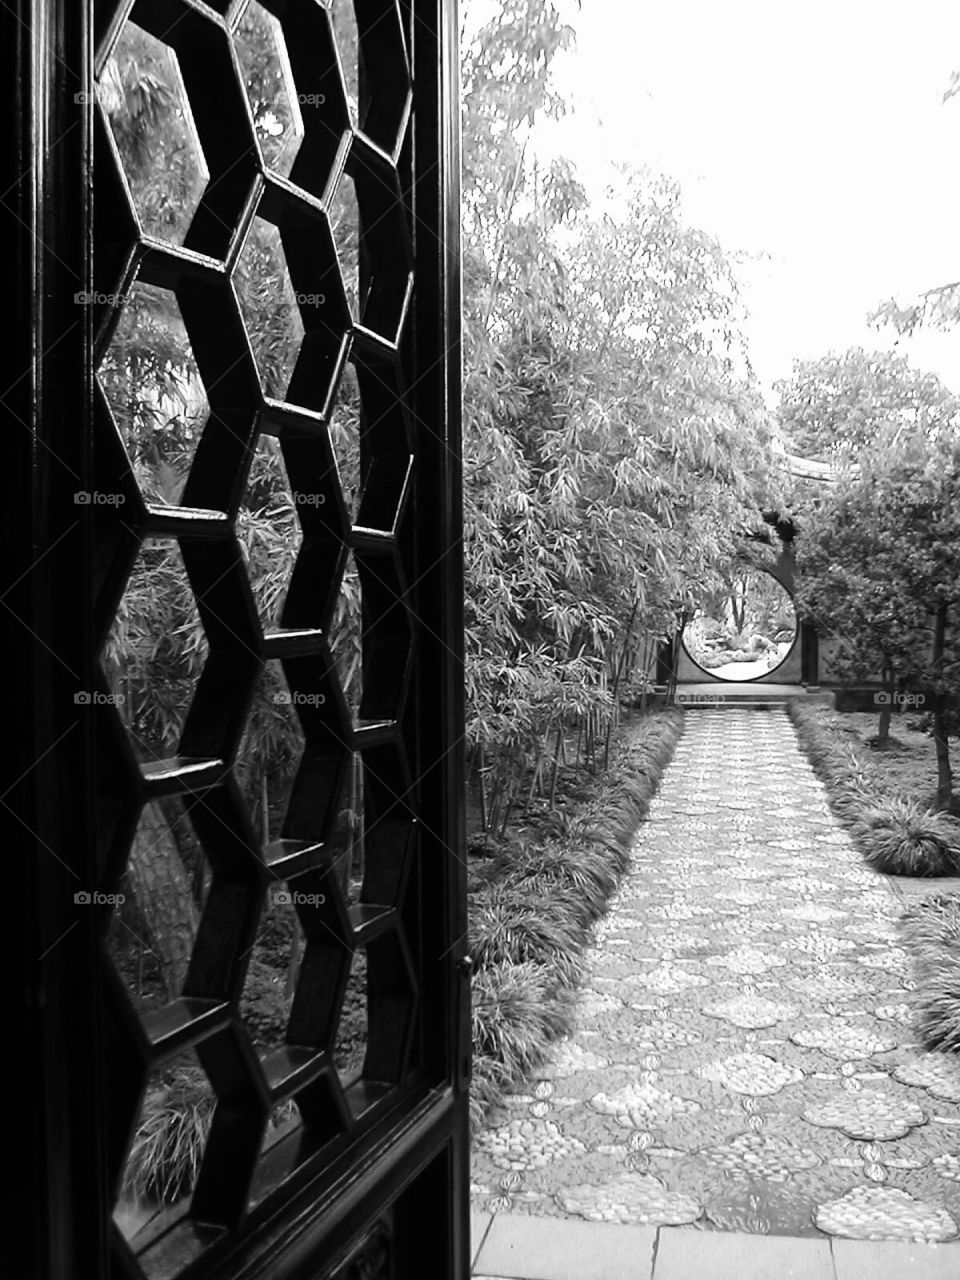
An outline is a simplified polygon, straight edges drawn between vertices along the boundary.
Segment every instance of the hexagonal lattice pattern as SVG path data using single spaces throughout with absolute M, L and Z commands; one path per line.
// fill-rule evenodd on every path
M 140 815 L 129 859 L 116 891 L 120 901 L 114 910 L 107 939 L 107 950 L 131 1001 L 141 1014 L 147 1014 L 180 997 L 196 942 L 201 914 L 212 884 L 212 870 L 189 816 L 197 800 L 170 797 L 146 803 Z
M 361 696 L 362 668 L 362 588 L 355 557 L 352 551 L 347 558 L 336 608 L 329 631 L 331 649 L 336 676 L 353 719 L 358 716 Z
M 148 764 L 177 755 L 179 743 L 209 651 L 209 644 L 178 546 L 171 538 L 146 541 L 140 548 L 105 647 L 104 664 L 117 714 L 124 724 L 137 759 Z
M 134 23 L 126 23 L 102 79 L 101 96 L 140 224 L 147 235 L 182 245 L 210 178 L 175 50 Z M 166 187 L 152 176 L 162 171 L 178 189 L 181 198 L 174 202 L 166 198 Z
M 293 696 L 281 666 L 277 661 L 266 664 L 258 677 L 235 764 L 235 773 L 261 842 L 266 845 L 280 836 L 288 810 L 297 770 L 304 753 L 305 735 Z
M 353 365 L 348 365 L 344 370 L 338 386 L 337 397 L 330 425 L 330 439 L 335 455 L 338 478 L 350 522 L 355 522 L 360 492 L 360 454 L 361 410 L 359 384 L 356 371 Z
M 249 580 L 262 626 L 266 631 L 279 626 L 295 565 L 303 544 L 303 533 L 299 515 L 299 507 L 325 502 L 326 494 L 293 493 L 279 441 L 274 436 L 262 435 L 257 442 L 238 518 L 237 528 Z
M 411 305 L 413 234 L 408 204 L 411 77 L 400 5 L 252 1 L 217 7 L 225 16 L 154 0 L 136 5 L 99 57 L 97 276 L 110 289 L 96 316 L 98 387 L 96 482 L 110 496 L 97 510 L 97 608 L 104 697 L 93 707 L 103 785 L 99 811 L 101 886 L 125 899 L 103 918 L 111 978 L 105 1013 L 116 1083 L 109 1151 L 123 1201 L 116 1218 L 123 1231 L 143 1211 L 170 1210 L 196 1248 L 189 1218 L 228 1228 L 323 1143 L 363 1123 L 408 1080 L 419 1002 L 416 954 L 406 933 L 416 848 L 416 800 L 401 726 L 408 709 L 413 634 L 406 582 L 413 577 L 406 521 L 415 445 L 400 356 Z M 171 1171 L 163 1143 L 180 1124 L 190 1158 Z
M 235 280 L 244 320 L 254 353 L 265 395 L 278 399 L 284 399 L 290 383 L 305 335 L 296 293 L 291 281 L 278 228 L 261 218 L 255 217 L 236 268 Z
M 360 4 L 354 3 L 359 49 L 358 63 L 363 72 L 358 77 L 358 122 L 360 131 L 381 149 L 394 156 L 398 153 L 411 107 L 409 60 L 400 7 L 396 0 L 365 0 Z M 347 43 L 345 23 L 338 31 L 338 44 L 342 50 Z
M 407 241 L 406 222 L 408 216 L 399 184 L 394 173 L 385 174 L 380 161 L 358 142 L 351 154 L 350 162 L 355 182 L 358 212 L 364 250 L 359 280 L 360 296 L 359 315 L 361 324 L 392 344 L 398 344 L 409 307 L 412 287 L 411 260 L 396 249 Z
M 346 987 L 343 1012 L 339 1022 L 333 1052 L 334 1063 L 341 1080 L 347 1087 L 361 1077 L 368 1044 L 368 994 L 366 954 L 362 951 L 355 952 Z
M 176 296 L 171 291 L 138 281 L 131 288 L 98 372 L 99 379 L 145 500 L 172 505 L 179 503 L 210 408 Z M 145 345 L 151 349 L 152 360 L 146 378 L 143 366 Z
M 329 205 L 331 224 L 337 251 L 338 259 L 351 315 L 355 320 L 359 318 L 359 263 L 360 217 L 355 184 L 349 174 L 343 174 Z
M 304 125 L 283 32 L 279 21 L 255 0 L 250 1 L 236 29 L 235 44 L 243 72 L 244 84 L 254 121 L 261 152 L 266 166 L 284 177 L 289 176 L 304 136 Z

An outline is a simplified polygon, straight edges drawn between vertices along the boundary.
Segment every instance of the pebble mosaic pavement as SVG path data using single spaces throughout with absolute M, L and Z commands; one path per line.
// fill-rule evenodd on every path
M 570 1216 L 617 1223 L 680 1224 L 756 1233 L 940 1242 L 960 1234 L 960 1057 L 928 1053 L 918 1045 L 910 1024 L 911 966 L 898 941 L 899 899 L 888 879 L 869 870 L 833 816 L 784 712 L 726 708 L 692 714 L 633 849 L 633 865 L 596 932 L 573 1034 L 473 1142 L 472 1201 L 478 1211 Z

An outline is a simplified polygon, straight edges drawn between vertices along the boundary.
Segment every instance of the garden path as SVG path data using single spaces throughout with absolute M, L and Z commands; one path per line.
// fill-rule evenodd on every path
M 960 1060 L 920 1050 L 909 1025 L 910 965 L 896 934 L 901 902 L 889 879 L 870 870 L 836 821 L 783 712 L 727 707 L 689 713 L 685 732 L 634 845 L 632 867 L 597 931 L 572 1035 L 474 1144 L 472 1197 L 475 1210 L 629 1223 L 682 1224 L 753 1233 L 942 1241 L 960 1232 Z

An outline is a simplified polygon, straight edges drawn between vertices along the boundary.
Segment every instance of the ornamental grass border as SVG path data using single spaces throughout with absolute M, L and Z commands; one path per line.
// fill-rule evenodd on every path
M 960 823 L 950 816 L 932 811 L 911 797 L 894 794 L 865 770 L 851 745 L 842 746 L 835 741 L 832 734 L 817 722 L 815 708 L 793 700 L 788 705 L 788 714 L 794 726 L 800 746 L 819 780 L 824 784 L 831 809 L 852 838 L 867 863 L 877 871 L 888 875 L 929 878 L 960 873 Z
M 960 894 L 941 894 L 929 897 L 909 908 L 901 919 L 901 936 L 912 957 L 916 983 L 912 1007 L 917 1029 L 925 1045 L 932 1050 L 960 1055 Z
M 475 1132 L 491 1112 L 502 1105 L 505 1095 L 544 1062 L 553 1043 L 571 1030 L 576 990 L 582 980 L 585 954 L 592 940 L 592 926 L 604 915 L 630 864 L 630 847 L 683 732 L 684 712 L 676 707 L 650 712 L 624 735 L 622 749 L 587 809 L 567 823 L 565 833 L 537 842 L 522 840 L 471 870 L 469 898 L 470 955 L 474 965 L 472 984 L 473 1072 L 470 1100 L 471 1122 Z
M 842 825 L 846 827 L 869 865 L 886 874 L 927 878 L 960 873 L 960 825 L 949 815 L 931 812 L 912 799 L 887 793 L 865 773 L 850 747 L 845 751 L 816 720 L 813 709 L 790 703 L 789 712 L 801 747 L 827 791 L 829 803 Z M 960 1055 L 960 894 L 935 894 L 909 907 L 900 918 L 901 939 L 910 956 L 916 985 L 911 1004 L 918 1036 L 928 1049 Z

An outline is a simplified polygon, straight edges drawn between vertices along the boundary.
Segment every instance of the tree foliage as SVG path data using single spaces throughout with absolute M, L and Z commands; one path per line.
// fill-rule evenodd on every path
M 474 29 L 466 6 L 463 60 L 464 190 L 465 519 L 468 734 L 501 777 L 515 777 L 541 753 L 545 734 L 581 717 L 598 727 L 615 713 L 618 680 L 632 677 L 625 658 L 673 631 L 701 591 L 725 586 L 738 551 L 737 530 L 770 500 L 770 419 L 753 379 L 738 328 L 742 315 L 733 266 L 716 241 L 685 223 L 676 184 L 648 173 L 625 171 L 600 208 L 592 208 L 568 161 L 539 159 L 535 125 L 566 110 L 552 83 L 553 60 L 573 46 L 574 34 L 550 0 L 501 0 Z M 177 502 L 206 410 L 200 380 L 171 294 L 142 289 L 102 373 L 146 489 L 156 500 Z M 144 201 L 154 198 L 145 174 L 146 157 L 170 149 L 179 205 L 191 189 L 188 123 L 173 71 L 157 72 L 148 58 L 140 78 L 129 59 L 117 67 L 111 120 Z M 267 393 L 284 395 L 299 342 L 297 311 L 275 227 L 257 219 L 238 265 L 236 286 Z M 238 527 L 252 585 L 264 616 L 275 616 L 296 550 L 298 525 L 277 451 L 265 447 L 256 454 Z M 189 682 L 200 668 L 202 632 L 173 576 L 176 563 L 160 554 L 125 600 L 127 636 L 155 634 L 156 609 L 181 611 L 166 622 L 168 636 L 190 635 L 184 653 L 144 652 L 115 637 L 128 679 L 154 689 L 163 677 Z M 291 163 L 298 118 L 285 93 L 273 24 L 252 6 L 240 31 L 243 67 L 259 139 L 272 164 Z M 357 394 L 348 386 L 330 429 L 342 475 L 356 488 Z M 274 753 L 289 761 L 294 750 L 265 688 L 251 720 L 267 775 Z M 333 213 L 346 278 L 356 275 L 356 212 L 347 201 Z M 178 723 L 173 715 L 150 729 L 148 748 L 162 753 L 172 745 Z M 350 578 L 333 631 L 336 640 L 356 614 L 357 583 Z
M 843 438 L 857 444 L 856 466 L 846 469 L 807 511 L 801 527 L 798 603 L 826 633 L 837 637 L 839 671 L 853 677 L 883 679 L 886 684 L 909 684 L 948 694 L 960 693 L 960 650 L 956 628 L 960 598 L 960 506 L 956 497 L 960 480 L 960 403 L 933 378 L 900 365 L 900 403 L 892 381 L 886 384 L 873 418 L 860 414 L 866 399 L 853 398 L 857 416 Z M 949 805 L 951 787 L 946 742 L 948 720 L 941 714 L 936 735 L 941 771 L 940 804 Z M 848 365 L 837 379 L 841 392 L 849 390 Z M 827 395 L 828 406 L 850 400 Z
M 839 465 L 845 460 L 854 459 L 862 448 L 882 436 L 896 441 L 908 437 L 930 438 L 955 422 L 956 401 L 935 374 L 922 372 L 911 365 L 906 357 L 887 351 L 868 352 L 858 347 L 812 360 L 795 362 L 791 377 L 775 385 L 779 396 L 779 420 L 788 450 L 802 456 Z
M 650 173 L 625 170 L 598 209 L 590 206 L 570 164 L 537 159 L 535 123 L 565 110 L 551 88 L 551 62 L 573 39 L 554 5 L 525 0 L 502 0 L 496 17 L 475 31 L 464 48 L 464 131 L 465 413 L 468 733 L 471 744 L 513 777 L 518 759 L 530 764 L 546 734 L 569 717 L 609 716 L 629 622 L 646 639 L 671 634 L 700 591 L 719 584 L 738 551 L 736 531 L 769 499 L 771 422 L 749 368 L 738 327 L 742 316 L 733 266 L 716 242 L 684 221 L 677 185 Z

